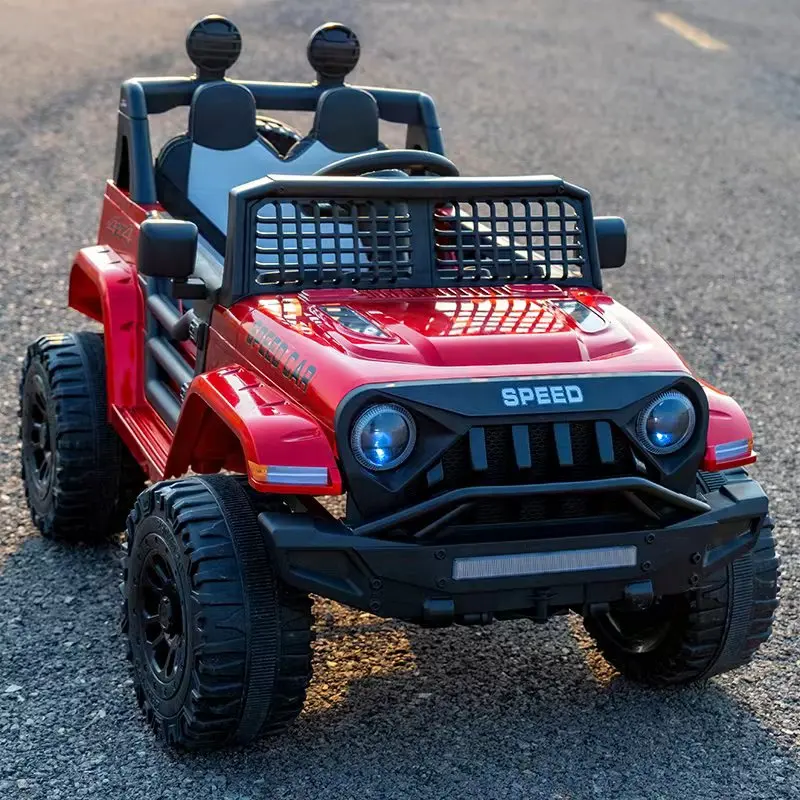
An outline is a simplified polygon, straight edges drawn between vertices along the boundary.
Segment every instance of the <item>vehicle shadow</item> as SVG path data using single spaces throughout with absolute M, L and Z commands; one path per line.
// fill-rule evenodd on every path
M 287 737 L 259 745 L 246 759 L 252 773 L 270 774 L 290 786 L 292 774 L 311 752 L 319 768 L 313 782 L 292 796 L 325 796 L 325 789 L 339 786 L 342 775 L 357 773 L 375 797 L 405 797 L 420 791 L 431 797 L 716 797 L 791 797 L 800 785 L 800 763 L 736 698 L 736 684 L 757 682 L 751 671 L 693 688 L 657 692 L 637 687 L 620 678 L 595 651 L 577 618 L 561 619 L 543 627 L 524 622 L 504 623 L 484 628 L 424 630 L 349 611 L 319 600 L 315 674 L 305 712 Z M 219 766 L 238 763 L 238 755 L 228 755 Z
M 758 682 L 779 680 L 788 659 L 764 657 L 754 666 L 702 687 L 660 693 L 639 688 L 619 678 L 594 652 L 574 619 L 558 619 L 543 627 L 524 622 L 500 623 L 489 627 L 424 630 L 345 609 L 327 601 L 316 601 L 315 674 L 304 713 L 286 735 L 245 749 L 203 754 L 175 754 L 153 739 L 134 703 L 118 626 L 117 547 L 67 548 L 34 537 L 25 539 L 0 569 L 0 663 L 4 686 L 17 683 L 16 691 L 0 696 L 0 723 L 4 706 L 19 723 L 18 739 L 6 739 L 5 759 L 20 776 L 28 752 L 36 752 L 42 779 L 64 790 L 62 762 L 83 763 L 90 755 L 103 763 L 102 772 L 80 775 L 81 785 L 110 797 L 165 797 L 164 774 L 198 789 L 195 797 L 282 798 L 592 798 L 773 798 L 799 796 L 800 774 L 797 753 L 777 740 L 779 733 L 759 718 L 774 700 Z

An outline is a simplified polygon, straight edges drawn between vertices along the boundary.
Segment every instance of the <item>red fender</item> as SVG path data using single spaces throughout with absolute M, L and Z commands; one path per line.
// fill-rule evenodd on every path
M 301 411 L 276 390 L 266 385 L 252 372 L 239 366 L 221 368 L 196 376 L 187 391 L 165 470 L 165 476 L 181 475 L 191 468 L 203 471 L 223 468 L 246 472 L 251 485 L 259 491 L 289 494 L 337 495 L 342 493 L 342 480 L 330 441 L 318 423 Z M 324 483 L 312 485 L 292 484 L 270 480 L 270 470 L 278 467 L 327 469 Z M 226 430 L 233 434 L 235 440 L 226 434 Z
M 109 408 L 139 406 L 144 405 L 142 363 L 143 299 L 135 268 L 125 261 L 112 249 L 106 246 L 91 246 L 79 251 L 71 268 L 68 306 L 104 325 Z
M 709 422 L 706 447 L 701 469 L 708 471 L 713 471 L 748 465 L 756 461 L 757 455 L 753 450 L 753 433 L 746 416 L 736 401 L 730 396 L 708 384 L 703 383 L 709 406 Z M 740 457 L 724 461 L 718 461 L 715 448 L 718 445 L 736 442 L 749 442 L 746 453 Z

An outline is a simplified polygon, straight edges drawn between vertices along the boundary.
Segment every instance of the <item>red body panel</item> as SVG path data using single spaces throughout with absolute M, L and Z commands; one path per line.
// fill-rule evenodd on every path
M 304 415 L 278 392 L 266 385 L 256 374 L 241 366 L 229 366 L 207 372 L 196 377 L 188 390 L 165 471 L 167 475 L 181 474 L 194 466 L 198 472 L 226 468 L 247 473 L 254 488 L 270 491 L 258 469 L 264 465 L 327 467 L 328 472 L 328 486 L 294 487 L 293 493 L 324 494 L 340 494 L 342 490 L 341 477 L 328 441 L 315 421 Z M 220 448 L 218 421 L 222 421 L 241 444 L 245 463 L 230 461 L 230 447 Z
M 240 358 L 309 410 L 327 427 L 334 447 L 331 426 L 337 405 L 349 391 L 369 383 L 591 374 L 619 374 L 646 371 L 692 374 L 687 364 L 663 338 L 632 312 L 598 290 L 580 289 L 563 290 L 554 286 L 524 286 L 487 289 L 423 289 L 390 291 L 318 290 L 296 296 L 250 298 L 227 310 L 220 310 L 214 327 L 238 349 Z M 704 384 L 711 412 L 708 439 L 711 454 L 714 445 L 753 436 L 746 417 L 732 398 Z M 386 335 L 380 337 L 358 334 L 338 323 L 324 308 L 331 306 L 344 306 L 357 312 Z M 562 307 L 565 301 L 577 301 L 597 315 L 590 326 L 582 325 Z M 707 455 L 702 468 L 719 469 L 753 462 L 754 457 L 718 465 Z
M 216 327 L 230 341 L 235 335 L 239 351 L 248 359 L 262 363 L 264 375 L 309 408 L 319 419 L 330 421 L 337 404 L 349 391 L 367 383 L 590 374 L 646 371 L 689 372 L 688 367 L 666 343 L 640 319 L 599 291 L 565 291 L 552 286 L 474 290 L 424 289 L 392 291 L 316 291 L 280 298 L 250 298 L 232 307 Z M 353 309 L 388 334 L 384 339 L 359 335 L 338 324 L 322 307 L 342 305 Z M 553 302 L 577 299 L 596 310 L 604 329 L 588 334 Z M 299 367 L 304 376 L 310 366 L 314 370 L 307 385 L 291 378 Z
M 705 390 L 710 412 L 706 449 L 701 468 L 710 471 L 749 465 L 756 461 L 756 454 L 751 450 L 750 455 L 718 464 L 715 455 L 715 446 L 739 440 L 753 440 L 753 431 L 744 413 L 736 401 L 730 396 L 710 385 L 701 381 Z
M 192 467 L 212 471 L 225 468 L 248 473 L 252 484 L 263 491 L 277 491 L 257 480 L 264 465 L 297 466 L 325 466 L 328 470 L 328 485 L 311 487 L 280 486 L 281 491 L 341 494 L 341 478 L 324 429 L 264 382 L 236 364 L 240 361 L 233 347 L 212 331 L 206 363 L 210 371 L 194 380 L 184 403 L 175 436 L 147 401 L 144 394 L 144 301 L 135 264 L 139 226 L 153 208 L 140 207 L 109 180 L 106 188 L 97 246 L 83 248 L 76 257 L 70 275 L 69 306 L 104 325 L 110 421 L 152 480 L 183 473 Z M 190 364 L 194 361 L 195 346 L 184 343 L 180 346 Z M 214 371 L 214 365 L 230 368 Z
M 69 305 L 105 326 L 110 419 L 153 480 L 187 471 L 246 470 L 255 489 L 288 493 L 339 494 L 342 489 L 332 425 L 336 408 L 348 393 L 364 384 L 566 375 L 663 372 L 691 374 L 685 362 L 649 325 L 602 292 L 591 289 L 563 289 L 551 285 L 484 288 L 382 290 L 317 290 L 292 296 L 249 298 L 229 308 L 214 309 L 206 357 L 206 372 L 191 382 L 174 437 L 145 399 L 143 385 L 144 304 L 135 265 L 139 225 L 153 209 L 140 207 L 110 181 L 107 185 L 97 245 L 79 251 L 70 276 Z M 742 411 L 733 399 L 704 383 L 711 412 L 704 469 L 719 469 L 753 462 L 755 455 L 721 465 L 714 462 L 714 445 L 753 437 Z M 262 480 L 266 465 L 326 467 L 329 485 L 269 487 Z M 355 312 L 368 327 L 360 333 L 337 320 L 337 308 Z
M 69 292 L 69 306 L 104 324 L 109 406 L 137 406 L 143 403 L 143 384 L 141 370 L 142 352 L 143 300 L 135 268 L 109 247 L 100 245 L 83 249 L 77 254 L 71 270 Z
M 141 206 L 131 201 L 127 193 L 121 190 L 111 181 L 107 181 L 98 234 L 98 243 L 108 245 L 114 248 L 118 255 L 129 263 L 135 266 L 138 240 L 139 225 L 147 216 L 149 212 L 160 210 L 160 206 Z

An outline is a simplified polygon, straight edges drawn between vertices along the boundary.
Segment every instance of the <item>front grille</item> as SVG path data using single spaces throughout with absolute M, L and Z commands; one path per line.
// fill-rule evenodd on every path
M 416 499 L 465 486 L 508 485 L 590 480 L 637 474 L 629 441 L 617 427 L 607 421 L 581 421 L 568 423 L 536 423 L 525 425 L 499 425 L 473 428 L 449 447 L 438 464 L 428 472 L 424 485 L 419 485 Z M 482 524 L 536 521 L 552 521 L 609 515 L 620 511 L 618 500 L 613 494 L 596 493 L 572 494 L 481 500 L 469 514 L 469 523 Z

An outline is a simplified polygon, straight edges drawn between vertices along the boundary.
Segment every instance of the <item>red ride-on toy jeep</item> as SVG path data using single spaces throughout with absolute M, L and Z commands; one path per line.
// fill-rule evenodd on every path
M 343 80 L 358 60 L 358 41 L 344 26 L 326 25 L 313 34 L 308 53 L 318 79 L 310 85 L 231 81 L 224 77 L 240 51 L 240 34 L 229 21 L 216 17 L 198 22 L 186 41 L 196 76 L 129 80 L 122 85 L 114 176 L 106 189 L 97 245 L 80 250 L 71 269 L 69 305 L 103 325 L 103 333 L 44 335 L 29 347 L 21 384 L 23 475 L 34 522 L 46 536 L 67 540 L 112 535 L 127 520 L 124 619 L 137 697 L 153 727 L 175 745 L 193 747 L 241 743 L 282 730 L 300 712 L 311 673 L 311 592 L 380 615 L 426 625 L 473 624 L 520 617 L 542 622 L 570 611 L 580 614 L 602 652 L 625 676 L 657 686 L 695 681 L 746 663 L 769 634 L 776 602 L 777 561 L 766 495 L 742 467 L 755 461 L 750 425 L 734 400 L 700 381 L 654 330 L 602 292 L 602 270 L 623 264 L 627 237 L 622 219 L 594 217 L 588 192 L 555 177 L 464 178 L 446 157 L 432 100 L 417 92 L 348 86 Z M 152 159 L 147 118 L 180 106 L 189 107 L 188 128 Z M 304 137 L 276 120 L 259 118 L 258 111 L 313 111 L 314 124 Z M 378 138 L 379 119 L 408 125 L 408 149 L 388 150 Z M 335 519 L 315 497 L 347 494 L 346 515 Z

